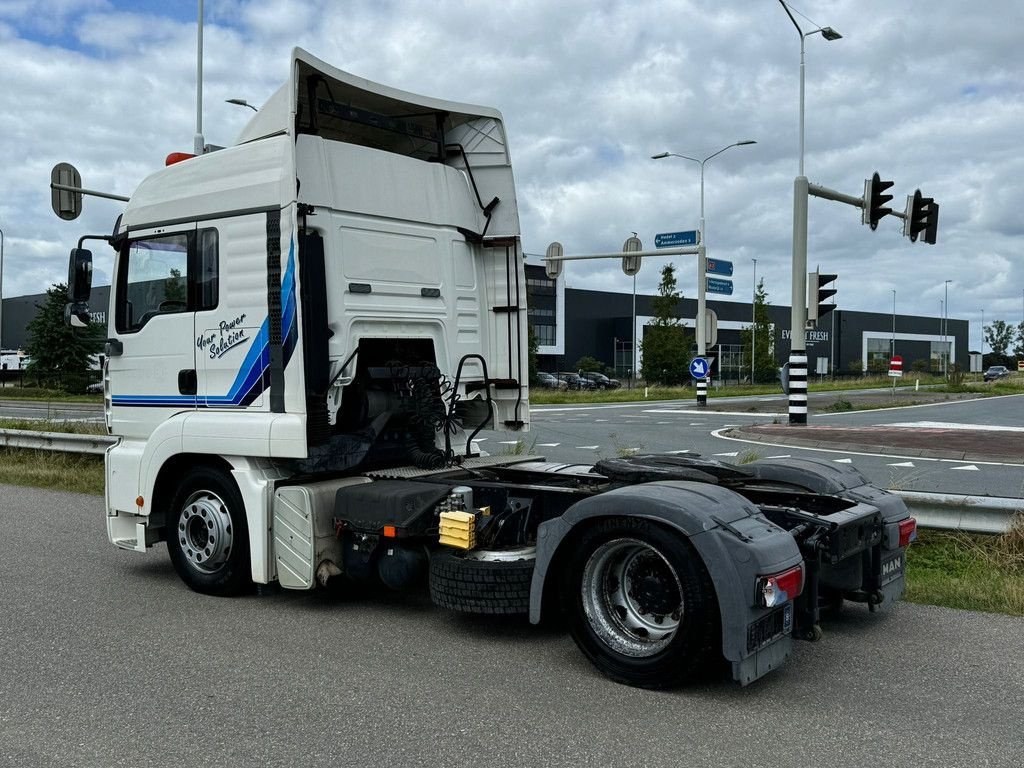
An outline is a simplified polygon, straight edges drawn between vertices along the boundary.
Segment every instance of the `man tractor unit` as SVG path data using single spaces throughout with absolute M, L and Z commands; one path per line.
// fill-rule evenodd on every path
M 472 439 L 483 428 L 526 431 L 530 424 L 526 286 L 513 174 L 502 115 L 496 110 L 419 96 L 363 80 L 295 49 L 289 79 L 252 118 L 234 146 L 197 155 L 174 155 L 134 190 L 110 236 L 84 236 L 70 256 L 68 322 L 87 323 L 93 258 L 82 242 L 104 239 L 115 251 L 103 370 L 105 422 L 117 442 L 106 453 L 106 526 L 113 545 L 141 552 L 162 540 L 181 579 L 196 592 L 225 596 L 275 582 L 285 589 L 310 590 L 332 579 L 381 582 L 394 590 L 428 587 L 436 605 L 466 613 L 560 617 L 592 664 L 615 681 L 652 688 L 680 685 L 721 662 L 744 685 L 784 663 L 795 638 L 817 638 L 820 605 L 846 598 L 885 608 L 904 593 L 904 554 L 916 526 L 900 499 L 872 486 L 853 468 L 802 460 L 758 461 L 740 467 L 696 456 L 640 455 L 583 466 L 546 462 L 541 457 L 480 455 Z

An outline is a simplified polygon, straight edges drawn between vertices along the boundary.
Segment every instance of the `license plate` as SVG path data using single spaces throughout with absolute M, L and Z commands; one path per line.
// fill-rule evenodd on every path
M 882 560 L 880 570 L 880 579 L 879 584 L 883 586 L 904 575 L 905 565 L 904 553 L 900 550 Z
M 790 602 L 748 626 L 747 649 L 751 653 L 768 645 L 784 635 L 791 633 L 793 622 L 793 606 Z

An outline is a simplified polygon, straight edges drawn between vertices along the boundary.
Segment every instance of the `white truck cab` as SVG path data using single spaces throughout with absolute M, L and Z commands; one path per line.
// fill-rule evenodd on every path
M 765 674 L 789 657 L 792 637 L 818 637 L 818 596 L 888 605 L 904 591 L 904 552 L 915 528 L 901 500 L 871 487 L 855 469 L 795 460 L 733 466 L 692 455 L 637 456 L 584 466 L 544 462 L 540 457 L 476 455 L 471 438 L 484 427 L 522 431 L 529 427 L 527 301 L 514 182 L 502 117 L 496 110 L 418 96 L 356 78 L 295 49 L 289 79 L 250 122 L 234 146 L 198 157 L 169 155 L 168 165 L 139 184 L 108 240 L 116 251 L 104 369 L 105 419 L 117 442 L 106 453 L 106 521 L 109 540 L 121 548 L 141 551 L 164 540 L 179 576 L 199 593 L 228 594 L 270 582 L 308 590 L 338 574 L 403 590 L 427 580 L 435 604 L 462 612 L 542 616 L 563 611 L 579 648 L 610 678 L 634 685 L 662 688 L 687 681 L 723 655 L 743 685 Z M 68 318 L 73 325 L 87 323 L 92 257 L 79 243 L 70 260 Z

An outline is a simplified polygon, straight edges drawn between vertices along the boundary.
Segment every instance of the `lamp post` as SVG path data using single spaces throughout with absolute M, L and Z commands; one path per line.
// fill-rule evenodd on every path
M 981 309 L 981 355 L 982 357 L 981 362 L 981 366 L 983 370 L 985 366 L 984 363 L 985 334 L 985 313 L 984 309 Z
M 202 156 L 205 146 L 205 141 L 203 136 L 202 121 L 203 86 L 203 20 L 204 15 L 203 0 L 198 0 L 197 19 L 197 60 L 196 113 L 196 132 L 194 138 L 194 153 Z
M 756 271 L 757 259 L 752 257 L 753 267 L 752 315 L 751 340 L 752 351 L 751 349 L 751 385 L 755 384 L 756 334 L 756 307 L 757 285 Z
M 248 102 L 244 99 L 238 98 L 230 98 L 225 100 L 225 102 L 231 104 L 251 108 L 254 112 L 258 112 L 258 108 Z
M 2 306 L 3 284 L 3 258 L 4 236 L 3 230 L 0 228 L 0 353 L 2 353 L 3 346 L 2 341 Z
M 895 339 L 896 317 L 896 289 L 892 289 L 893 299 L 892 324 L 891 350 L 890 355 L 890 362 L 894 356 L 895 358 Z
M 733 147 L 757 144 L 755 140 L 748 139 L 732 143 L 701 159 L 667 151 L 650 156 L 654 160 L 675 157 L 699 163 L 700 169 L 700 199 L 699 244 L 701 248 L 698 257 L 697 281 L 698 295 L 698 305 L 696 323 L 698 357 L 704 357 L 706 353 L 706 243 L 704 193 L 704 167 L 707 161 Z M 697 381 L 697 402 L 699 406 L 706 406 L 707 378 Z
M 950 355 L 948 336 L 948 285 L 952 280 L 948 279 L 944 281 L 943 324 L 943 338 L 944 368 L 943 375 L 948 376 L 948 366 Z
M 794 193 L 791 322 L 791 344 L 789 366 L 789 423 L 802 425 L 807 423 L 807 359 L 805 346 L 807 278 L 806 274 L 807 258 L 807 225 L 808 181 L 804 175 L 805 53 L 805 39 L 819 32 L 826 41 L 841 40 L 841 35 L 830 27 L 821 27 L 805 32 L 796 21 L 784 0 L 779 1 L 797 31 L 800 39 L 799 120 L 799 172 L 794 182 Z

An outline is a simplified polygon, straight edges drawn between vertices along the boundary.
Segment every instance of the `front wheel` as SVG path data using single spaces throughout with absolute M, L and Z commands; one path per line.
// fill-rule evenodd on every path
M 236 594 L 251 585 L 250 558 L 244 505 L 237 487 L 232 478 L 224 471 L 208 467 L 199 467 L 190 471 L 176 493 L 167 514 L 167 543 L 169 554 L 176 571 L 185 583 L 196 592 L 220 596 Z
M 678 532 L 637 517 L 602 521 L 582 534 L 562 575 L 563 604 L 568 608 L 571 635 L 582 651 L 605 675 L 618 682 L 646 688 L 665 688 L 677 686 L 699 675 L 717 655 L 719 616 L 713 585 L 702 562 L 687 540 Z

